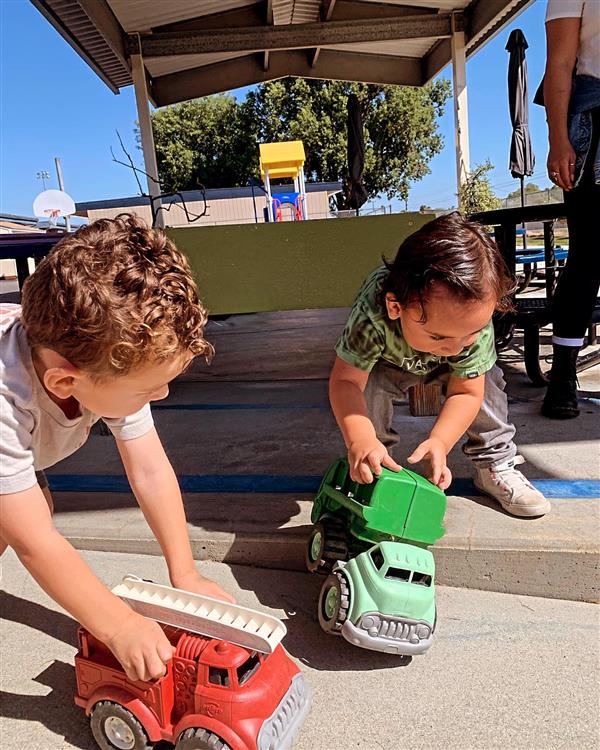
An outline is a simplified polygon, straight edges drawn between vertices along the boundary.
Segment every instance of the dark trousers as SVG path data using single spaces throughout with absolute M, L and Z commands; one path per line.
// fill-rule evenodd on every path
M 600 185 L 595 184 L 594 175 L 594 160 L 600 136 L 600 107 L 593 110 L 593 131 L 592 142 L 584 168 L 583 176 L 578 186 L 564 195 L 569 235 L 569 251 L 565 267 L 560 276 L 553 299 L 553 332 L 555 336 L 566 338 L 583 338 L 590 322 L 600 284 Z

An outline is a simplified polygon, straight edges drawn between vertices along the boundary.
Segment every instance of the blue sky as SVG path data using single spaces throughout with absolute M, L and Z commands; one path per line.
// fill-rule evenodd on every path
M 0 0 L 0 118 L 2 130 L 0 140 L 0 212 L 31 215 L 33 198 L 43 187 L 35 174 L 47 169 L 52 176 L 46 187 L 57 187 L 54 166 L 54 156 L 61 156 L 66 189 L 77 202 L 137 194 L 137 188 L 131 171 L 111 162 L 110 145 L 118 150 L 117 129 L 137 162 L 141 165 L 141 152 L 137 151 L 133 131 L 136 114 L 133 87 L 128 87 L 115 96 L 27 0 Z M 510 131 L 506 89 L 508 54 L 504 48 L 511 28 L 522 28 L 529 43 L 528 60 L 531 99 L 543 73 L 545 53 L 544 30 L 545 0 L 538 0 L 476 54 L 467 66 L 471 155 L 471 167 L 489 158 L 495 166 L 490 178 L 497 194 L 502 196 L 519 185 L 511 178 L 507 168 Z M 445 139 L 444 151 L 431 162 L 432 174 L 412 187 L 408 208 L 417 210 L 424 203 L 434 206 L 449 206 L 455 204 L 455 167 L 452 105 L 450 101 L 439 125 Z M 530 105 L 530 123 L 533 146 L 537 159 L 533 180 L 542 187 L 549 186 L 544 167 L 547 149 L 546 129 L 543 108 Z M 451 74 L 449 66 L 441 75 L 448 78 Z

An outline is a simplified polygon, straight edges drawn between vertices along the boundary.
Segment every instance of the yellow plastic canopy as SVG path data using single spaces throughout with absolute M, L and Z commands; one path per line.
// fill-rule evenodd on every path
M 259 144 L 261 173 L 263 180 L 266 178 L 266 169 L 270 179 L 281 178 L 289 178 L 296 179 L 302 170 L 305 159 L 305 153 L 302 141 L 296 141 L 280 142 Z

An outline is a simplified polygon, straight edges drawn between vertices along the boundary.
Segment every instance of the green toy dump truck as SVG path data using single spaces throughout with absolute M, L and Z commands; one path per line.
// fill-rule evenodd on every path
M 330 573 L 335 563 L 345 561 L 369 548 L 374 544 L 385 541 L 406 542 L 423 548 L 436 542 L 444 535 L 443 520 L 447 501 L 443 492 L 424 478 L 406 469 L 399 472 L 393 472 L 383 467 L 381 475 L 370 484 L 359 484 L 351 479 L 347 459 L 341 458 L 332 463 L 326 473 L 314 501 L 311 518 L 314 525 L 306 548 L 306 565 L 311 572 Z
M 429 550 L 414 545 L 391 542 L 381 542 L 347 562 L 338 562 L 322 586 L 318 607 L 319 622 L 326 632 L 340 634 L 349 642 L 360 647 L 381 652 L 406 656 L 421 654 L 431 645 L 436 622 L 434 578 L 435 569 L 433 555 Z

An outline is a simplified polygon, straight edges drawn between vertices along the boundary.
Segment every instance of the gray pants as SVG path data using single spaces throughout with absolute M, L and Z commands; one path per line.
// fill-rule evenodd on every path
M 508 421 L 508 400 L 504 391 L 505 385 L 502 370 L 496 365 L 485 376 L 485 386 L 483 403 L 479 412 L 467 431 L 467 441 L 463 447 L 463 452 L 480 468 L 498 465 L 515 456 L 518 449 L 513 441 L 515 426 Z M 442 365 L 425 377 L 406 371 L 380 360 L 371 371 L 364 393 L 369 411 L 378 439 L 388 448 L 393 448 L 399 441 L 400 437 L 392 427 L 394 399 L 405 398 L 409 387 L 419 382 L 442 384 L 444 391 L 449 378 L 449 370 L 447 365 Z

